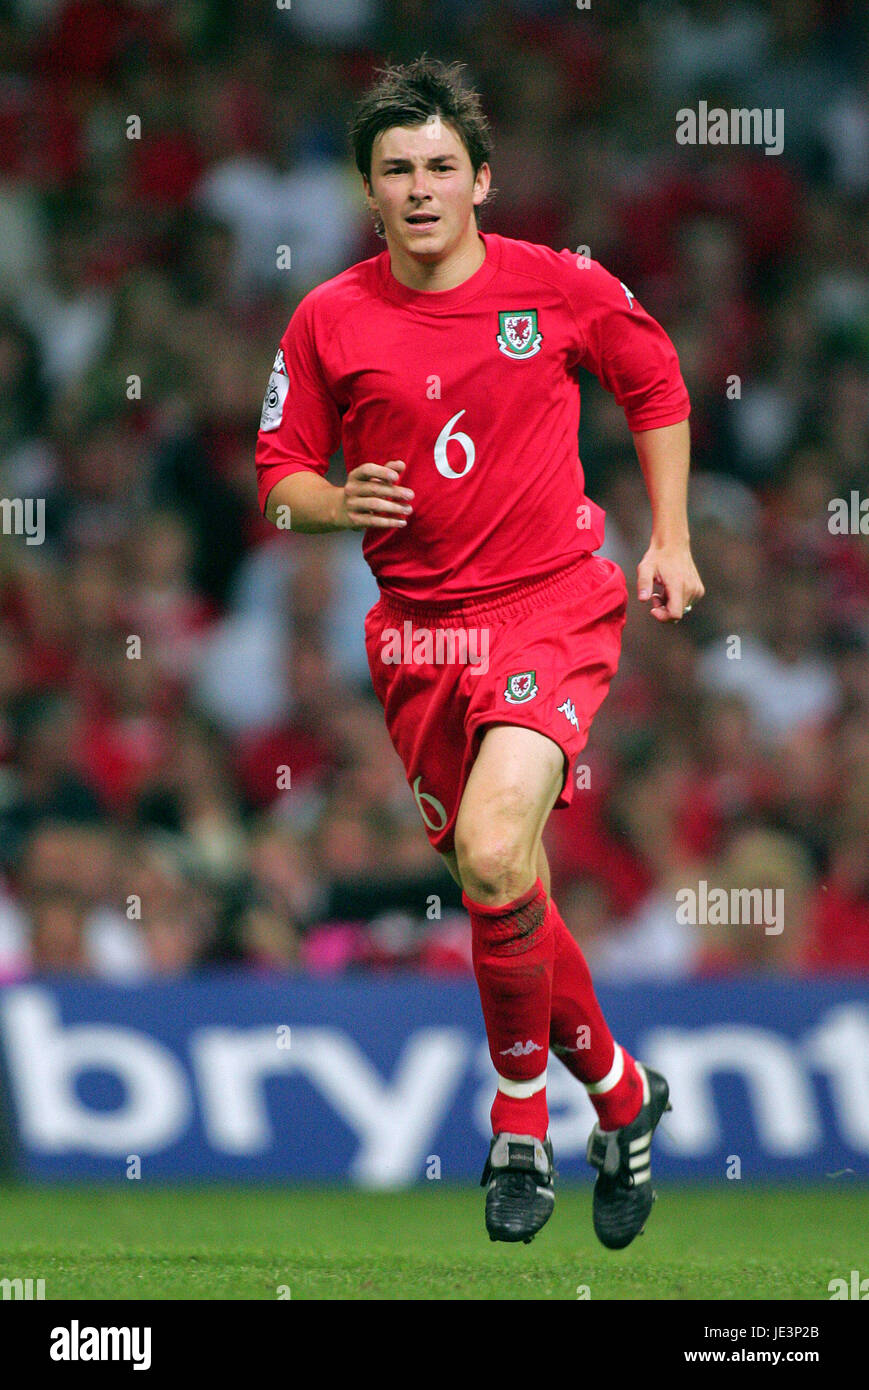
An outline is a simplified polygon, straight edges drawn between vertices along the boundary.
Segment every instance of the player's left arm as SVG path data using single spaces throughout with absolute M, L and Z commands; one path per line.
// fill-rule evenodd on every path
M 638 567 L 637 573 L 639 601 L 652 603 L 651 615 L 661 622 L 680 620 L 686 610 L 702 597 L 705 591 L 691 554 L 687 509 L 687 498 L 690 452 L 689 423 L 687 419 L 678 423 L 632 433 L 652 508 L 652 533 L 649 546 Z
M 578 264 L 569 253 L 563 253 L 569 301 L 575 313 L 581 346 L 578 361 L 596 376 L 624 410 L 648 490 L 653 517 L 651 542 L 638 567 L 638 596 L 642 602 L 650 601 L 652 615 L 661 622 L 679 621 L 686 610 L 705 593 L 691 555 L 687 511 L 690 441 L 688 419 L 690 404 L 674 345 L 660 325 L 643 309 L 627 286 L 595 261 L 584 257 Z

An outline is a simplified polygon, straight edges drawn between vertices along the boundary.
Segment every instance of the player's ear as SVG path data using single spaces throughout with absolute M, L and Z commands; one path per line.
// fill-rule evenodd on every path
M 483 163 L 478 170 L 475 177 L 473 200 L 474 205 L 480 205 L 485 201 L 488 194 L 491 182 L 491 170 L 487 163 Z
M 362 175 L 363 185 L 369 211 L 372 215 L 374 219 L 374 228 L 376 235 L 385 238 L 385 230 L 379 208 L 374 198 L 369 179 L 364 175 Z

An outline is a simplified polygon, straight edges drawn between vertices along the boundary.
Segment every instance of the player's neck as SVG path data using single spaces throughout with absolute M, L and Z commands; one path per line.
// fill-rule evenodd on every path
M 456 288 L 474 275 L 486 259 L 485 245 L 475 226 L 470 234 L 443 259 L 432 263 L 423 263 L 399 249 L 390 248 L 390 266 L 393 277 L 401 284 L 410 289 L 425 292 L 447 291 Z

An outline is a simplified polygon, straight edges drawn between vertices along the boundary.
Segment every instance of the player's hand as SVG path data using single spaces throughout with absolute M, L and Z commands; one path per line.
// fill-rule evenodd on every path
M 343 495 L 339 507 L 339 518 L 348 529 L 385 528 L 404 527 L 412 510 L 410 503 L 414 495 L 413 490 L 397 485 L 405 464 L 401 459 L 382 465 L 366 462 L 350 472 L 342 491 Z
M 660 622 L 678 622 L 704 594 L 705 590 L 691 555 L 689 545 L 660 546 L 652 542 L 638 567 L 638 597 L 641 602 L 651 602 L 651 615 Z

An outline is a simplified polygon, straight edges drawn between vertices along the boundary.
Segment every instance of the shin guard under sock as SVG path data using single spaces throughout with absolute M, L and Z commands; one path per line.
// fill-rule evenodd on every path
M 565 925 L 551 897 L 548 901 L 548 914 L 552 921 L 554 952 L 550 1042 L 553 1050 L 567 1068 L 585 1085 L 603 1130 L 612 1130 L 630 1123 L 637 1115 L 642 1103 L 642 1081 L 632 1057 L 615 1043 L 598 1002 L 584 955 Z
M 462 900 L 471 917 L 473 966 L 479 989 L 490 1052 L 498 1077 L 498 1089 L 491 1113 L 493 1133 L 530 1134 L 544 1141 L 548 1125 L 545 1084 L 549 1044 L 554 945 L 552 922 L 542 881 L 538 878 L 533 886 L 510 903 L 494 906 L 477 904 L 463 893 Z

